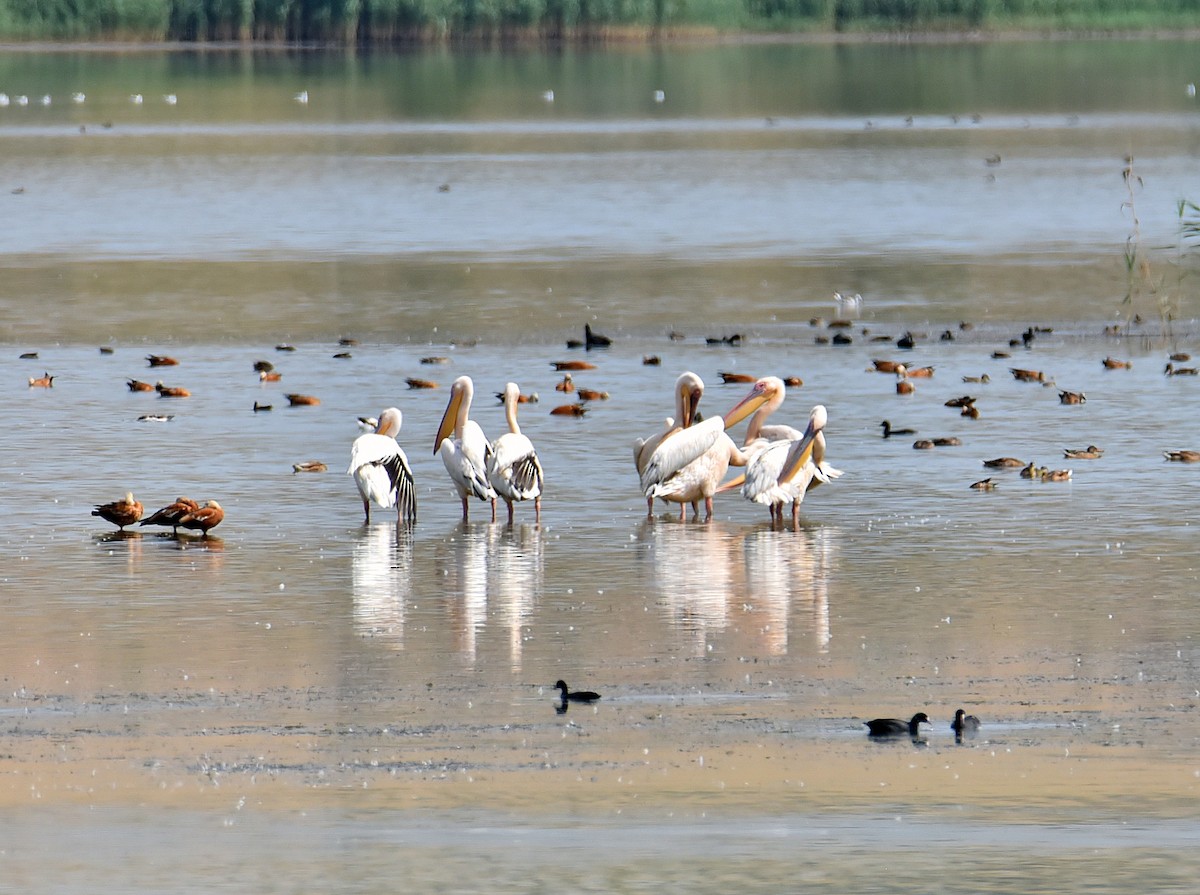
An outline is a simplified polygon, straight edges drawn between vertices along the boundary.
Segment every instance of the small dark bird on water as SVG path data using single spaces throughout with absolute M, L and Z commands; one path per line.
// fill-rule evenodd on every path
M 930 724 L 930 720 L 924 712 L 920 712 L 912 716 L 911 720 L 906 722 L 898 719 L 874 719 L 863 723 L 868 727 L 868 736 L 880 738 L 904 736 L 919 737 L 919 724 L 923 723 Z
M 882 437 L 886 439 L 894 435 L 907 436 L 916 434 L 916 430 L 909 428 L 893 428 L 888 420 L 884 420 L 880 424 L 882 428 Z
M 560 697 L 564 702 L 569 701 L 573 702 L 590 703 L 595 702 L 601 699 L 600 694 L 592 691 L 570 691 L 567 685 L 564 681 L 560 680 L 555 683 L 555 688 L 560 691 Z
M 593 331 L 589 324 L 585 324 L 585 348 L 589 350 L 595 348 L 605 348 L 611 346 L 612 340 L 608 337 L 600 334 Z
M 960 708 L 956 711 L 954 720 L 951 725 L 951 729 L 955 732 L 957 739 L 965 735 L 971 735 L 978 731 L 981 724 L 979 718 L 973 715 L 967 715 L 964 710 Z

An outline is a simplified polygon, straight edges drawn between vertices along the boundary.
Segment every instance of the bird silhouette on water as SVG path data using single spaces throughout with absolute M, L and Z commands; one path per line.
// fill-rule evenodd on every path
M 883 431 L 883 438 L 888 438 L 894 436 L 906 436 L 916 434 L 916 430 L 911 428 L 893 428 L 889 420 L 883 420 L 880 425 Z
M 930 724 L 930 720 L 924 712 L 917 712 L 908 722 L 898 719 L 881 718 L 863 722 L 868 728 L 868 736 L 876 738 L 887 738 L 905 736 L 916 738 L 920 736 L 919 725 L 923 723 Z
M 957 740 L 961 740 L 965 736 L 973 736 L 978 730 L 981 725 L 980 719 L 973 715 L 966 714 L 965 710 L 960 708 L 956 711 L 954 720 L 951 724 L 951 728 L 954 732 Z
M 566 712 L 569 704 L 573 702 L 588 704 L 601 700 L 601 695 L 593 691 L 571 691 L 563 680 L 558 680 L 554 687 L 560 691 L 560 704 L 557 709 L 558 713 L 562 714 Z

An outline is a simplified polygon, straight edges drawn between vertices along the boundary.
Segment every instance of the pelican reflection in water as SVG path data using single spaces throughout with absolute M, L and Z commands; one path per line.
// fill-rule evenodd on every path
M 742 526 L 717 522 L 704 526 L 660 526 L 646 521 L 638 528 L 638 558 L 646 564 L 647 583 L 660 595 L 668 624 L 678 633 L 690 655 L 703 656 L 716 636 L 738 641 L 730 648 L 779 656 L 813 643 L 816 652 L 825 653 L 831 638 L 828 585 L 836 554 L 836 531 L 823 528 L 786 533 L 766 524 L 749 530 Z
M 742 540 L 746 583 L 744 601 L 754 615 L 752 620 L 761 645 L 771 655 L 784 655 L 801 647 L 801 638 L 811 637 L 818 653 L 826 653 L 831 639 L 828 587 L 836 552 L 836 531 L 828 528 L 800 529 L 794 533 L 781 533 L 773 527 L 761 527 L 748 532 Z
M 413 579 L 413 529 L 409 526 L 376 526 L 363 528 L 352 548 L 352 590 L 354 627 L 361 636 L 381 639 L 400 649 L 404 644 L 406 605 L 411 597 L 411 583 Z
M 719 522 L 698 526 L 656 525 L 645 519 L 638 530 L 639 558 L 647 562 L 646 577 L 653 590 L 658 593 L 669 625 L 682 637 L 690 655 L 705 656 L 710 638 L 726 630 L 729 623 L 730 604 L 745 588 L 744 569 L 741 561 L 740 528 L 727 527 Z
M 543 590 L 543 543 L 540 526 L 527 524 L 507 527 L 460 524 L 439 546 L 435 560 L 441 574 L 446 616 L 444 627 L 452 633 L 456 651 L 470 662 L 475 662 L 480 651 L 480 640 L 490 629 L 507 632 L 506 645 L 513 669 L 522 667 L 523 631 Z

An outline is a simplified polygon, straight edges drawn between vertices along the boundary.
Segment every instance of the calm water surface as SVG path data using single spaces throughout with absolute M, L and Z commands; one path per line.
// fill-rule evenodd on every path
M 1198 350 L 1195 281 L 1177 247 L 1175 200 L 1198 197 L 1194 45 L 1174 40 L 953 46 L 737 46 L 540 54 L 0 53 L 0 192 L 3 480 L 0 737 L 1 891 L 384 891 L 402 874 L 419 891 L 766 891 L 822 886 L 846 892 L 939 891 L 1191 891 L 1197 874 L 1197 506 L 1200 466 L 1164 462 L 1162 450 L 1200 447 L 1197 378 L 1162 374 L 1169 353 Z M 725 412 L 749 386 L 721 384 L 720 371 L 802 376 L 779 416 L 798 425 L 815 402 L 829 407 L 829 458 L 846 476 L 808 496 L 799 530 L 772 531 L 762 510 L 726 494 L 711 525 L 644 513 L 629 446 L 671 414 L 671 383 L 687 368 L 706 379 L 705 414 Z M 493 395 L 510 379 L 541 398 L 520 411 L 548 474 L 542 526 L 521 506 L 514 527 L 490 524 L 481 503 L 465 525 L 432 443 L 453 377 L 476 380 L 475 417 L 494 438 L 504 421 Z M 386 512 L 367 527 L 345 466 L 358 417 L 399 405 L 421 500 L 417 526 L 399 529 Z M 89 510 L 131 489 L 152 510 L 181 494 L 221 500 L 228 517 L 209 542 L 142 531 L 121 539 Z M 565 341 L 589 321 L 616 340 L 576 382 L 612 393 L 580 419 L 551 417 Z M 993 493 L 970 491 L 989 458 L 1009 455 L 1074 472 L 1071 482 L 1032 482 L 1004 470 Z M 861 720 L 923 710 L 935 720 L 923 743 L 868 743 Z M 1136 215 L 1152 269 L 1144 292 L 1129 306 L 1121 253 Z M 905 397 L 869 361 L 901 356 L 937 371 Z M 878 434 L 883 418 L 964 443 L 927 452 Z M 555 713 L 555 679 L 603 691 L 601 704 Z M 194 396 L 175 402 L 126 390 L 129 377 L 187 386 Z M 957 745 L 947 724 L 959 705 L 985 719 L 980 737 Z M 854 318 L 851 346 L 818 345 L 839 313 Z M 1141 179 L 1131 211 L 1120 169 L 1131 152 Z M 1058 388 L 1014 381 L 1008 367 L 1041 369 Z M 965 420 L 944 401 L 975 394 L 982 417 Z M 1064 461 L 1064 447 L 1103 446 L 1100 461 Z M 260 385 L 251 365 L 269 358 L 284 381 Z M 1049 326 L 1028 349 L 1007 344 L 1033 323 Z M 319 395 L 320 407 L 287 408 L 283 392 Z M 179 367 L 146 369 L 150 352 L 177 355 Z M 833 291 L 863 294 L 860 308 L 837 308 Z M 326 461 L 325 474 L 293 474 L 293 462 Z M 1062 406 L 1057 388 L 1086 392 L 1087 404 Z M 49 391 L 24 385 L 46 370 L 58 377 Z M 907 354 L 890 342 L 908 329 L 919 343 Z M 407 390 L 411 376 L 437 380 L 439 389 Z M 1103 370 L 1106 355 L 1132 361 L 1128 370 Z M 738 332 L 740 347 L 705 343 Z

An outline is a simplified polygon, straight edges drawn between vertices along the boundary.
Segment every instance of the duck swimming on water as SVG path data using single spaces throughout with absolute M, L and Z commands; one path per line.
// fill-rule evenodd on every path
M 570 691 L 566 683 L 562 680 L 558 680 L 554 687 L 560 691 L 560 697 L 563 702 L 571 701 L 573 702 L 590 703 L 595 702 L 601 699 L 601 695 L 592 691 Z
M 916 434 L 916 430 L 909 428 L 893 428 L 889 420 L 885 420 L 880 423 L 882 430 L 882 437 L 886 439 L 894 435 L 906 436 Z
M 907 722 L 897 719 L 884 718 L 871 720 L 863 723 L 868 727 L 868 736 L 877 738 L 894 737 L 908 735 L 914 738 L 919 737 L 919 724 L 923 723 L 930 724 L 930 720 L 924 712 L 918 712 Z
M 963 708 L 956 710 L 955 717 L 951 725 L 951 729 L 955 732 L 956 738 L 960 738 L 965 735 L 971 735 L 977 732 L 981 724 L 979 718 L 973 715 L 967 715 Z

